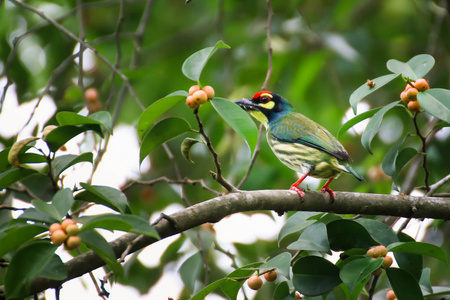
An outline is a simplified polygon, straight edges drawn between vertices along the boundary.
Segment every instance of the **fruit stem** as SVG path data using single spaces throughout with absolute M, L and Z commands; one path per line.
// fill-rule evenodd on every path
M 423 156 L 422 165 L 425 175 L 424 181 L 425 185 L 425 188 L 427 192 L 430 190 L 429 181 L 429 173 L 430 173 L 427 166 L 427 158 L 426 141 L 426 137 L 423 136 L 420 131 L 419 127 L 417 123 L 417 117 L 420 112 L 417 112 L 414 114 L 413 121 L 416 131 L 416 133 L 419 137 L 421 139 L 422 145 L 421 151 L 418 153 Z

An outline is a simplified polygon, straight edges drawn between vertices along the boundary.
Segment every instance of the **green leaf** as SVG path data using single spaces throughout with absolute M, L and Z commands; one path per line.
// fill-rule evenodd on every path
M 261 262 L 257 262 L 249 264 L 235 270 L 226 277 L 233 280 L 228 280 L 222 283 L 221 288 L 224 293 L 231 299 L 236 299 L 237 296 L 240 289 L 245 282 L 244 278 L 248 277 L 255 273 L 255 268 L 261 267 L 262 263 Z
M 252 154 L 257 144 L 258 129 L 254 122 L 245 110 L 244 110 L 233 102 L 223 98 L 218 98 L 216 97 L 211 100 L 211 104 L 218 113 L 238 134 L 244 138 L 248 145 L 250 150 Z
M 37 173 L 37 171 L 32 169 L 18 168 L 14 168 L 9 170 L 8 170 L 0 174 L 0 190 L 2 190 L 6 188 L 12 184 L 23 179 L 28 176 L 33 175 L 31 174 Z
M 421 242 L 417 242 L 400 242 L 391 244 L 387 247 L 388 251 L 399 252 L 403 252 L 422 255 L 426 255 L 437 259 L 447 264 L 446 254 L 443 249 L 435 245 L 427 243 Z
M 104 127 L 105 129 L 106 130 L 111 133 L 113 132 L 112 123 L 112 119 L 111 114 L 107 111 L 100 111 L 93 113 L 86 117 L 96 121 Z
M 273 298 L 271 299 L 276 300 L 295 300 L 295 296 L 294 295 L 290 293 L 290 290 L 289 285 L 287 281 L 283 281 L 279 283 L 275 289 Z
M 67 269 L 61 259 L 58 255 L 54 254 L 48 264 L 46 264 L 39 274 L 40 277 L 48 278 L 54 280 L 63 280 L 67 277 L 68 273 L 67 274 Z
M 203 266 L 202 257 L 200 253 L 196 251 L 196 253 L 183 262 L 179 269 L 179 273 L 184 285 L 190 293 L 193 293 L 195 286 L 196 281 L 204 267 Z
M 123 213 L 129 213 L 129 209 L 126 196 L 119 190 L 111 187 L 105 186 L 92 186 L 85 183 L 80 183 L 80 185 L 86 190 L 76 195 L 75 199 L 84 201 L 88 202 L 92 202 L 104 205 L 118 212 Z
M 203 144 L 205 143 L 201 140 L 190 138 L 185 138 L 181 146 L 181 150 L 183 157 L 187 160 L 192 163 L 194 163 L 194 162 L 190 157 L 190 150 L 194 145 L 198 143 L 203 143 Z
M 47 241 L 40 241 L 29 244 L 18 250 L 16 254 L 13 257 L 5 273 L 4 282 L 6 295 L 10 298 L 19 298 L 27 296 L 32 280 L 39 275 L 44 268 L 51 260 L 57 247 Z
M 398 178 L 401 171 L 404 167 L 412 158 L 418 154 L 418 152 L 416 149 L 409 147 L 403 149 L 399 152 L 395 162 L 395 168 L 396 172 L 395 173 L 392 177 L 394 181 L 395 182 L 396 182 Z
M 150 130 L 153 126 L 153 122 L 154 122 L 164 113 L 180 101 L 185 100 L 187 96 L 189 96 L 188 92 L 183 90 L 179 90 L 168 95 L 156 101 L 149 106 L 140 116 L 138 125 L 137 129 L 138 135 L 141 140 Z
M 63 216 L 54 205 L 50 204 L 38 199 L 33 199 L 31 202 L 32 206 L 33 204 L 37 210 L 45 214 L 56 221 L 57 222 L 61 220 Z
M 386 224 L 374 219 L 360 218 L 354 221 L 361 224 L 374 239 L 382 245 L 386 246 L 392 243 L 398 242 L 399 240 L 393 229 Z
M 99 255 L 102 260 L 113 270 L 116 276 L 120 276 L 123 272 L 123 268 L 121 264 L 117 261 L 113 249 L 101 234 L 94 230 L 82 230 L 78 234 L 84 243 L 98 255 Z
M 281 229 L 278 236 L 278 243 L 280 247 L 284 247 L 285 245 L 289 244 L 299 238 L 301 232 L 306 228 L 318 220 L 308 220 L 310 218 L 317 215 L 317 212 L 297 212 L 290 217 L 289 217 Z
M 366 82 L 362 85 L 351 94 L 350 99 L 349 101 L 355 115 L 357 112 L 357 106 L 358 102 L 368 95 L 385 85 L 399 76 L 398 74 L 389 74 L 387 75 L 381 76 L 372 80 L 374 83 L 375 81 L 375 86 L 371 87 L 369 87 Z
M 329 261 L 321 257 L 313 256 L 306 256 L 297 260 L 292 269 L 293 274 L 293 285 L 298 291 L 306 296 L 317 296 L 322 295 L 330 291 L 337 286 L 342 283 L 342 281 L 339 276 L 340 269 Z
M 19 161 L 21 164 L 30 163 L 46 163 L 47 161 L 47 159 L 43 155 L 35 153 L 21 153 L 18 155 Z
M 105 111 L 101 112 L 96 112 L 93 119 L 91 114 L 91 116 L 83 116 L 77 113 L 67 111 L 63 111 L 56 114 L 56 119 L 61 126 L 68 125 L 72 125 L 76 126 L 81 125 L 96 125 L 103 126 L 103 124 L 100 120 L 108 124 L 108 127 L 111 128 L 111 116 L 108 117 L 109 113 Z
M 221 41 L 219 41 L 212 47 L 208 47 L 198 51 L 193 54 L 187 58 L 184 62 L 182 66 L 182 73 L 188 78 L 194 81 L 199 82 L 200 76 L 206 64 L 210 58 L 218 49 L 223 48 L 231 48 L 225 44 Z
M 337 251 L 346 250 L 354 248 L 368 248 L 373 245 L 377 245 L 378 244 L 361 224 L 351 220 L 343 220 L 339 220 L 333 221 L 327 224 L 327 229 L 330 246 L 332 250 Z
M 284 252 L 272 258 L 265 263 L 260 266 L 260 270 L 264 271 L 269 270 L 276 268 L 278 273 L 283 274 L 286 278 L 290 278 L 290 264 L 292 256 L 289 252 Z
M 422 289 L 426 291 L 428 293 L 433 293 L 433 289 L 431 285 L 431 279 L 430 281 L 431 272 L 430 268 L 424 268 L 421 275 L 419 283 L 421 288 Z
M 450 123 L 450 90 L 444 89 L 430 89 L 424 92 L 420 92 L 417 97 L 419 103 L 424 110 L 431 115 L 448 123 Z
M 320 222 L 316 222 L 305 229 L 297 241 L 289 245 L 286 249 L 293 250 L 298 250 L 317 251 L 327 253 L 331 255 L 330 246 L 328 240 L 327 229 L 325 224 Z
M 339 138 L 342 134 L 351 128 L 358 123 L 366 119 L 371 117 L 382 108 L 380 107 L 373 109 L 360 114 L 349 120 L 340 127 L 342 128 L 339 129 L 337 137 Z
M 47 134 L 45 141 L 52 152 L 55 152 L 61 147 L 68 141 L 81 133 L 91 130 L 99 134 L 99 136 L 103 137 L 103 132 L 102 134 L 101 126 L 97 124 L 87 124 L 78 126 L 72 125 L 66 125 L 57 127 Z
M 399 267 L 400 268 L 406 271 L 414 277 L 418 281 L 420 280 L 423 268 L 423 257 L 422 255 L 404 252 L 393 252 L 396 261 Z M 398 237 L 400 242 L 416 242 L 413 238 L 403 232 L 399 232 Z
M 402 107 L 398 104 L 399 102 L 400 101 L 395 101 L 381 108 L 371 119 L 362 135 L 361 140 L 362 144 L 367 151 L 371 154 L 372 154 L 372 152 L 370 148 L 370 144 L 375 135 L 377 134 L 380 128 L 383 119 L 385 114 L 391 109 L 397 106 Z
M 181 135 L 186 132 L 191 130 L 190 126 L 184 119 L 178 118 L 168 118 L 161 121 L 154 126 L 150 130 L 143 139 L 140 150 L 140 162 L 142 162 L 145 158 L 148 155 L 158 146 Z
M 231 279 L 226 278 L 222 278 L 216 281 L 215 281 L 207 286 L 201 290 L 196 294 L 192 297 L 191 296 L 190 300 L 204 300 L 206 296 L 223 284 L 223 283 L 227 281 L 231 281 Z
M 422 292 L 418 283 L 411 274 L 406 271 L 402 269 L 396 268 L 389 268 L 385 270 L 392 288 L 397 298 L 401 300 L 403 299 L 414 300 L 424 299 Z
M 134 215 L 120 214 L 104 214 L 96 216 L 85 216 L 80 218 L 79 220 L 83 225 L 82 230 L 87 230 L 97 228 L 101 228 L 109 230 L 118 230 L 135 233 L 137 234 L 141 234 L 159 239 L 159 236 L 155 229 L 149 224 L 149 222 L 142 218 Z
M 355 288 L 359 283 L 364 281 L 367 277 L 371 275 L 371 273 L 380 267 L 383 262 L 383 258 L 376 259 L 364 257 L 360 257 L 362 258 L 355 259 L 343 265 L 340 271 L 340 277 L 350 290 L 353 294 Z
M 434 59 L 431 55 L 425 54 L 421 54 L 411 58 L 408 62 L 404 63 L 394 59 L 390 59 L 387 63 L 387 68 L 392 72 L 399 75 L 401 74 L 404 77 L 414 81 L 421 78 L 425 75 L 431 70 L 435 63 Z
M 52 162 L 52 166 L 54 169 L 54 175 L 56 179 L 63 171 L 64 171 L 68 168 L 78 163 L 83 162 L 93 162 L 93 155 L 91 152 L 87 152 L 79 155 L 72 155 L 72 154 L 57 156 Z
M 382 169 L 384 173 L 390 176 L 393 176 L 396 172 L 396 162 L 399 151 L 400 146 L 403 144 L 407 137 L 409 137 L 409 133 L 402 138 L 397 141 L 388 151 L 385 156 L 382 163 Z
M 4 235 L 0 238 L 0 257 L 3 257 L 4 255 L 17 248 L 21 245 L 35 237 L 37 235 L 43 232 L 48 231 L 49 228 L 47 226 L 34 224 L 27 224 L 21 226 L 13 227 L 6 230 Z

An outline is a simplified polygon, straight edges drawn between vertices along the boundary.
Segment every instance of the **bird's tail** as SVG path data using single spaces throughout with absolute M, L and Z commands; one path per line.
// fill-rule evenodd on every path
M 341 165 L 341 166 L 345 173 L 346 172 L 351 174 L 360 181 L 365 181 L 364 177 L 359 174 L 353 167 L 348 164 L 343 164 L 345 165 Z

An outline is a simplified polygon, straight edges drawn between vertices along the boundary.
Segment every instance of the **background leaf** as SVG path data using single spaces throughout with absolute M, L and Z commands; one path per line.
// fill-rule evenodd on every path
M 156 101 L 149 106 L 140 116 L 138 125 L 137 129 L 138 135 L 141 140 L 150 130 L 153 126 L 153 122 L 154 122 L 164 113 L 180 101 L 185 100 L 187 96 L 189 96 L 188 92 L 183 90 L 179 90 L 168 95 Z
M 143 139 L 140 150 L 140 163 L 144 160 L 146 156 L 150 154 L 156 147 L 161 145 L 166 142 L 179 136 L 186 132 L 191 130 L 190 126 L 184 119 L 178 118 L 172 117 L 174 118 L 168 118 L 163 120 L 158 123 L 147 133 Z
M 408 62 L 404 63 L 394 59 L 390 59 L 387 63 L 387 68 L 391 71 L 396 74 L 402 74 L 402 76 L 411 80 L 416 80 L 423 77 L 425 75 L 431 70 L 434 65 L 435 61 L 432 55 L 425 54 L 419 54 L 410 59 Z
M 361 140 L 362 144 L 367 151 L 372 154 L 372 152 L 370 146 L 372 140 L 378 132 L 385 114 L 391 109 L 398 105 L 398 101 L 389 104 L 383 107 L 372 117 L 367 126 L 361 137 Z
M 218 113 L 237 133 L 243 137 L 250 149 L 252 154 L 256 146 L 258 134 L 258 130 L 254 122 L 248 114 L 240 107 L 233 102 L 226 99 L 216 97 L 211 100 L 211 104 Z
M 293 282 L 294 286 L 298 291 L 306 296 L 317 296 L 322 295 L 330 291 L 342 282 L 339 276 L 340 269 L 324 258 L 315 256 L 305 256 L 307 257 L 302 257 L 294 264 L 292 269 L 293 273 Z
M 206 64 L 210 58 L 218 49 L 223 48 L 231 48 L 220 40 L 212 47 L 208 47 L 198 51 L 193 54 L 187 58 L 184 62 L 182 66 L 182 71 L 185 76 L 190 79 L 194 81 L 199 82 L 200 76 Z
M 424 92 L 420 92 L 417 96 L 419 103 L 424 110 L 431 115 L 448 123 L 450 123 L 450 90 L 444 89 L 430 89 Z
M 5 273 L 4 282 L 6 294 L 10 298 L 18 298 L 26 296 L 32 280 L 39 275 L 46 265 L 51 261 L 57 246 L 44 241 L 38 241 L 30 244 L 18 250 L 12 259 Z
M 349 101 L 354 113 L 356 114 L 357 112 L 357 105 L 361 100 L 367 96 L 385 85 L 393 80 L 399 76 L 398 74 L 389 74 L 387 75 L 381 76 L 371 80 L 375 82 L 375 86 L 371 87 L 369 87 L 366 82 L 357 89 L 350 95 L 350 99 Z
M 185 286 L 191 293 L 194 291 L 196 281 L 198 278 L 203 268 L 202 258 L 200 253 L 196 252 L 195 254 L 191 256 L 183 262 L 179 269 L 180 276 Z

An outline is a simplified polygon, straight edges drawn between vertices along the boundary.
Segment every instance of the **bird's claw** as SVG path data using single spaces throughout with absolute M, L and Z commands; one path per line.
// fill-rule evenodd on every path
M 290 190 L 292 190 L 296 191 L 299 195 L 303 203 L 304 199 L 304 195 L 305 196 L 303 192 L 304 190 L 303 188 L 295 186 L 296 185 L 292 185 L 290 188 Z
M 321 190 L 322 192 L 326 192 L 330 195 L 331 199 L 331 203 L 333 203 L 335 198 L 335 196 L 334 192 L 331 188 L 327 187 L 322 187 Z

